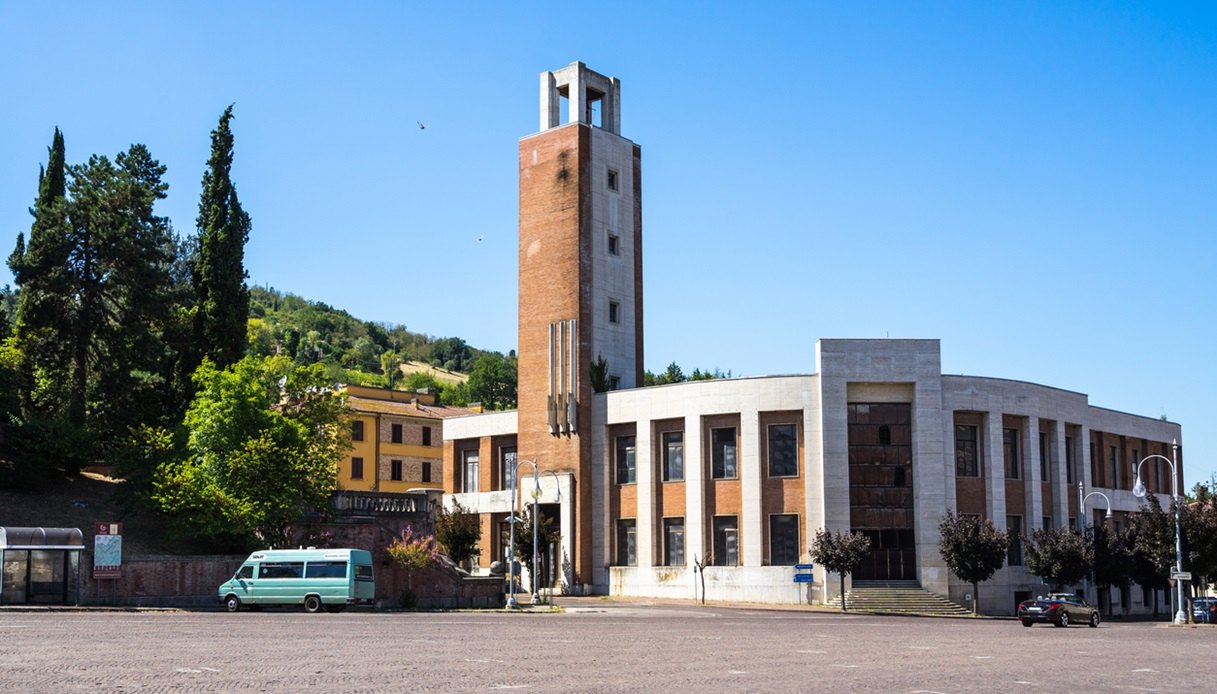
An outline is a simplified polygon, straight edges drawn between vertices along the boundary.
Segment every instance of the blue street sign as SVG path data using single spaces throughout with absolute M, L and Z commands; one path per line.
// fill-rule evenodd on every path
M 810 583 L 814 582 L 812 574 L 804 574 L 800 573 L 794 575 L 794 583 Z
M 813 564 L 807 563 L 809 564 L 796 564 L 794 567 L 796 571 L 809 571 L 813 569 Z

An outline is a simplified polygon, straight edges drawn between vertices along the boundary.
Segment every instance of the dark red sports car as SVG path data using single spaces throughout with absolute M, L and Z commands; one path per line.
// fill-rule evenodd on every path
M 1087 604 L 1084 599 L 1070 594 L 1056 593 L 1021 602 L 1018 607 L 1018 616 L 1023 626 L 1029 627 L 1038 622 L 1050 623 L 1058 627 L 1066 627 L 1074 623 L 1084 623 L 1093 628 L 1099 626 L 1101 619 L 1098 609 Z

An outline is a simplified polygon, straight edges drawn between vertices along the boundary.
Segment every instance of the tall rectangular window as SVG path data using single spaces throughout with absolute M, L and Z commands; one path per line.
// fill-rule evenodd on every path
M 351 480 L 359 480 L 363 479 L 363 457 L 352 457 L 351 462 Z
M 664 565 L 669 566 L 684 566 L 686 562 L 685 557 L 685 528 L 684 517 L 678 518 L 667 518 L 663 519 L 664 539 Z
M 1048 516 L 1044 516 L 1042 519 L 1044 529 L 1052 529 L 1053 525 L 1052 517 Z
M 614 256 L 619 255 L 619 236 L 612 234 L 608 234 L 608 253 Z
M 1118 458 L 1117 446 L 1111 446 L 1109 450 L 1109 470 L 1110 476 L 1109 483 L 1109 487 L 1113 489 L 1120 489 Z
M 427 483 L 432 483 L 432 462 L 422 462 L 421 471 L 422 482 Z
M 618 172 L 610 168 L 607 172 L 607 186 L 610 191 L 618 191 Z
M 352 428 L 351 435 L 352 441 L 364 441 L 364 422 L 361 420 L 354 420 L 350 423 Z
M 618 484 L 635 484 L 635 436 L 618 436 L 616 440 L 616 480 Z
M 1075 458 L 1073 446 L 1073 436 L 1065 436 L 1065 449 L 1066 471 L 1067 483 L 1071 485 L 1074 483 L 1074 474 Z
M 1003 454 L 1006 473 L 1006 477 L 1010 479 L 1019 479 L 1021 468 L 1018 447 L 1019 430 L 1007 428 L 1003 430 Z
M 401 423 L 393 423 L 391 426 L 391 443 L 399 444 L 403 442 L 403 428 Z
M 738 517 L 733 516 L 714 516 L 713 521 L 713 565 L 722 566 L 739 566 L 739 542 Z
M 979 477 L 978 434 L 978 427 L 973 425 L 956 425 L 955 433 L 956 475 L 962 477 Z
M 403 481 L 403 461 L 399 459 L 392 459 L 391 464 L 390 477 L 391 481 Z
M 614 324 L 619 323 L 620 317 L 620 306 L 619 302 L 610 300 L 609 303 L 609 322 Z
M 731 427 L 711 429 L 712 467 L 712 478 L 717 479 L 729 479 L 738 477 L 737 458 L 737 444 L 736 429 Z
M 1098 469 L 1098 464 L 1096 456 L 1096 447 L 1093 441 L 1089 444 L 1090 462 L 1091 484 L 1093 486 L 1100 486 L 1097 473 Z
M 422 426 L 422 446 L 432 446 L 432 430 L 430 426 Z
M 1009 544 L 1007 552 L 1007 565 L 1012 566 L 1022 565 L 1022 537 L 1023 533 L 1021 516 L 1007 516 L 1007 528 L 1009 540 Z
M 503 490 L 510 490 L 516 487 L 517 461 L 517 449 L 514 447 L 504 447 L 500 449 L 500 478 Z
M 797 564 L 801 553 L 799 542 L 799 518 L 797 514 L 775 514 L 770 516 L 769 538 L 770 542 L 770 564 L 776 566 Z
M 617 545 L 616 564 L 622 566 L 637 566 L 636 547 L 636 523 L 634 519 L 619 519 L 616 524 L 617 536 Z
M 1161 493 L 1163 489 L 1161 479 L 1162 461 L 1156 458 L 1152 460 L 1154 473 L 1154 491 L 1157 493 Z
M 662 436 L 663 448 L 663 481 L 667 482 L 674 481 L 680 481 L 684 479 L 683 464 L 683 432 L 677 431 L 664 432 Z
M 469 493 L 479 492 L 479 454 L 477 450 L 466 450 L 462 452 L 462 470 L 463 474 L 462 485 L 462 492 Z
M 798 476 L 797 433 L 795 424 L 773 424 L 768 426 L 768 473 L 770 477 L 791 477 Z
M 1045 432 L 1040 432 L 1039 437 L 1040 476 L 1041 481 L 1049 481 L 1049 445 L 1048 434 Z

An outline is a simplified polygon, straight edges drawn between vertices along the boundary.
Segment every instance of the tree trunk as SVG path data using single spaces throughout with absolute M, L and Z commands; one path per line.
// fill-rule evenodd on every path
M 842 604 L 842 612 L 847 612 L 846 597 L 846 593 L 844 587 L 844 572 L 839 572 L 840 586 L 840 592 Z
M 973 582 L 972 606 L 972 610 L 973 616 L 978 615 L 978 605 L 979 601 L 978 586 L 978 582 Z

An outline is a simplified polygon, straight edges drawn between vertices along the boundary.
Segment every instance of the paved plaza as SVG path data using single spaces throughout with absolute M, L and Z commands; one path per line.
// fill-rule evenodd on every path
M 168 692 L 172 691 L 335 692 L 481 692 L 497 690 L 607 692 L 629 691 L 770 692 L 826 691 L 937 692 L 1020 691 L 1186 692 L 1211 691 L 1217 678 L 1217 627 L 1167 627 L 1160 623 L 1106 623 L 1100 628 L 1021 627 L 1016 621 L 849 615 L 803 609 L 769 609 L 581 599 L 564 601 L 562 613 L 352 613 L 311 615 L 295 611 L 242 612 L 0 611 L 0 690 L 18 692 Z

